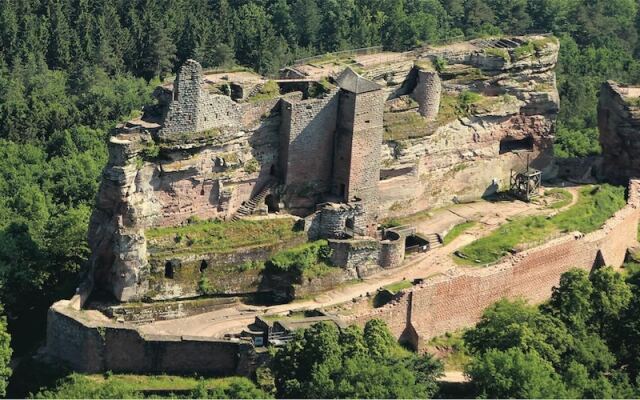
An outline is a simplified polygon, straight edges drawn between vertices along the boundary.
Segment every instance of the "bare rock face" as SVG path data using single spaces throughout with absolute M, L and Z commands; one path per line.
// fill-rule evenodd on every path
M 603 160 L 602 166 L 605 177 L 615 183 L 625 184 L 630 178 L 640 177 L 640 161 L 637 156 L 640 152 L 640 101 L 640 88 L 623 86 L 609 80 L 601 86 L 598 108 L 598 122 Z
M 244 249 L 224 257 L 202 250 L 198 253 L 162 254 L 150 244 L 149 230 L 183 225 L 195 218 L 229 220 L 247 203 L 256 198 L 255 211 L 277 210 L 305 216 L 315 211 L 315 205 L 326 200 L 327 191 L 350 193 L 353 187 L 335 187 L 336 165 L 349 167 L 343 173 L 357 173 L 378 184 L 357 195 L 381 217 L 403 214 L 486 195 L 507 188 L 510 170 L 524 168 L 528 157 L 532 166 L 547 172 L 552 170 L 552 141 L 559 104 L 554 71 L 558 53 L 558 40 L 543 35 L 490 42 L 469 42 L 397 55 L 397 60 L 362 65 L 363 82 L 376 91 L 361 93 L 363 86 L 356 85 L 350 94 L 326 83 L 326 75 L 311 77 L 296 70 L 296 79 L 278 82 L 280 93 L 269 91 L 276 84 L 249 72 L 205 73 L 196 61 L 188 61 L 174 81 L 155 90 L 157 105 L 147 108 L 144 117 L 119 126 L 109 141 L 109 157 L 90 224 L 89 241 L 92 251 L 91 262 L 95 284 L 110 291 L 119 301 L 175 299 L 200 295 L 198 279 L 204 276 L 202 264 L 219 272 L 214 283 L 223 295 L 262 291 L 257 271 L 225 268 L 268 257 L 283 246 Z M 349 134 L 370 140 L 343 155 L 338 141 L 350 111 L 358 126 Z M 385 131 L 379 158 L 360 149 L 378 149 L 382 123 Z M 180 281 L 172 278 L 174 267 L 188 280 Z M 288 238 L 286 245 L 301 243 L 303 237 Z M 343 70 L 329 73 L 329 81 Z

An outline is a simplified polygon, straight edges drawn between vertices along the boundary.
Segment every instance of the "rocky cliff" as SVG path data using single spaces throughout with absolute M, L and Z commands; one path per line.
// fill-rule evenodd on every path
M 95 284 L 108 289 L 121 301 L 189 297 L 201 294 L 203 276 L 222 281 L 222 293 L 249 292 L 259 290 L 255 271 L 240 266 L 269 256 L 282 247 L 305 239 L 289 227 L 281 240 L 248 241 L 243 247 L 218 248 L 194 233 L 161 230 L 181 226 L 200 232 L 213 228 L 200 220 L 231 220 L 250 213 L 289 212 L 303 217 L 314 211 L 316 204 L 326 200 L 320 176 L 331 176 L 337 158 L 334 137 L 341 128 L 335 116 L 337 90 L 333 79 L 349 64 L 364 77 L 382 87 L 384 128 L 378 202 L 380 216 L 400 215 L 456 201 L 462 201 L 508 188 L 510 170 L 524 167 L 528 156 L 536 169 L 552 170 L 551 144 L 559 105 L 554 69 L 558 53 L 558 40 L 545 35 L 516 38 L 474 41 L 404 53 L 369 56 L 292 68 L 286 74 L 294 79 L 271 81 L 248 72 L 204 72 L 196 62 L 188 61 L 175 81 L 156 89 L 156 104 L 148 106 L 141 118 L 119 126 L 109 142 L 109 156 L 90 226 L 89 241 L 93 253 L 91 262 Z M 362 125 L 357 132 L 365 132 L 370 118 L 362 113 Z M 168 232 L 173 242 L 159 240 Z M 296 141 L 288 139 L 296 126 Z M 249 230 L 243 237 L 260 236 Z M 377 110 L 368 110 L 377 122 Z
M 602 165 L 604 177 L 612 182 L 622 184 L 633 178 L 640 176 L 640 161 L 637 157 L 640 151 L 640 142 L 639 138 L 640 126 L 640 87 L 632 87 L 621 85 L 612 81 L 603 84 L 600 93 L 598 108 L 598 122 L 603 161 Z

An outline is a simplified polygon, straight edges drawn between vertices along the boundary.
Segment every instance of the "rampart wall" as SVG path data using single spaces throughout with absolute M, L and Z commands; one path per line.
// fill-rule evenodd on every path
M 640 202 L 640 181 L 631 181 L 628 205 L 616 213 L 601 229 L 586 235 L 577 232 L 571 233 L 538 247 L 517 254 L 494 266 L 475 270 L 463 269 L 451 271 L 448 275 L 431 278 L 407 291 L 397 294 L 388 305 L 365 312 L 357 301 L 352 306 L 355 312 L 344 319 L 346 323 L 362 325 L 372 318 L 380 318 L 386 321 L 394 335 L 421 350 L 429 338 L 472 325 L 478 321 L 485 308 L 501 298 L 523 298 L 533 303 L 541 302 L 549 298 L 553 287 L 558 285 L 561 274 L 572 268 L 588 270 L 605 265 L 620 266 L 624 261 L 627 249 L 637 244 L 637 232 Z M 77 311 L 78 303 L 73 300 L 56 302 L 49 310 L 47 334 L 47 350 L 54 356 L 66 361 L 78 371 L 93 372 L 110 370 L 114 372 L 244 374 L 251 370 L 255 353 L 250 343 L 218 340 L 200 337 L 161 335 L 155 336 L 143 335 L 131 325 L 114 323 L 95 311 Z
M 419 339 L 411 344 L 421 350 L 426 340 L 444 333 L 476 324 L 485 308 L 502 298 L 523 298 L 533 303 L 539 303 L 549 298 L 553 287 L 558 285 L 561 274 L 573 268 L 588 270 L 605 265 L 620 266 L 624 261 L 627 249 L 637 243 L 637 231 L 639 215 L 637 193 L 640 186 L 640 181 L 632 181 L 629 204 L 615 214 L 601 229 L 586 235 L 574 232 L 541 246 L 510 257 L 500 264 L 477 270 L 454 270 L 449 275 L 432 278 L 406 292 L 401 293 L 387 305 L 369 312 L 348 318 L 348 322 L 362 325 L 372 318 L 380 318 L 387 322 L 394 335 L 402 339 Z
M 251 361 L 252 345 L 248 343 L 218 340 L 201 337 L 173 336 L 165 335 L 155 337 L 142 335 L 134 328 L 124 324 L 115 324 L 108 321 L 91 320 L 84 312 L 76 311 L 69 306 L 69 301 L 60 301 L 50 308 L 48 316 L 47 339 L 47 349 L 50 354 L 66 362 L 77 371 L 88 373 L 105 371 L 147 373 L 198 373 L 219 375 L 242 374 Z

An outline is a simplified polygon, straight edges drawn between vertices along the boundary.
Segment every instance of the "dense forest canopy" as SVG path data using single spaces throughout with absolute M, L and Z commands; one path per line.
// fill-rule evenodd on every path
M 201 0 L 0 0 L 0 302 L 4 304 L 10 331 L 29 334 L 14 335 L 13 346 L 18 353 L 27 350 L 44 331 L 45 310 L 53 300 L 71 295 L 88 252 L 86 237 L 88 220 L 106 156 L 106 139 L 111 128 L 151 101 L 150 93 L 157 81 L 174 72 L 185 59 L 196 58 L 206 67 L 247 66 L 269 76 L 297 58 L 344 49 L 381 45 L 390 50 L 407 50 L 416 45 L 459 36 L 474 37 L 542 31 L 552 32 L 561 39 L 561 54 L 557 73 L 562 102 L 555 154 L 562 157 L 585 156 L 598 153 L 595 108 L 599 84 L 608 78 L 630 83 L 640 82 L 638 7 L 636 0 Z

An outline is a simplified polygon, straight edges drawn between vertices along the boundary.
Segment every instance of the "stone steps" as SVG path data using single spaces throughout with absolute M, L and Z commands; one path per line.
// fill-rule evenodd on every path
M 442 240 L 439 234 L 429 234 L 428 235 L 424 235 L 424 237 L 428 242 L 429 246 L 429 250 L 432 250 L 443 246 Z
M 253 197 L 244 203 L 236 212 L 232 217 L 230 221 L 236 221 L 248 216 L 252 214 L 256 207 L 265 199 L 269 192 L 277 183 L 273 180 L 266 183 L 264 187 Z

